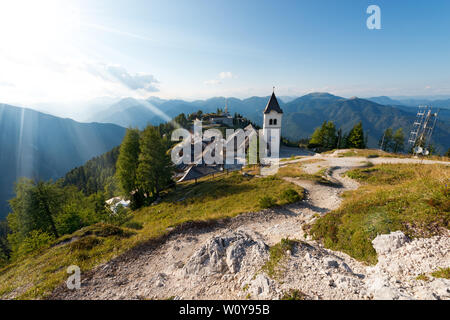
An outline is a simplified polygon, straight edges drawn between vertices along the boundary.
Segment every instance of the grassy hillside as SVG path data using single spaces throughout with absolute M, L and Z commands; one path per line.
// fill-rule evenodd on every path
M 27 299 L 44 297 L 48 294 L 67 277 L 66 268 L 71 265 L 77 265 L 84 271 L 89 270 L 98 265 L 107 261 L 133 247 L 152 239 L 157 239 L 167 233 L 170 229 L 190 221 L 206 221 L 235 216 L 241 213 L 261 210 L 261 197 L 265 194 L 271 194 L 275 201 L 275 205 L 282 205 L 288 203 L 293 199 L 297 201 L 303 198 L 303 189 L 295 185 L 275 177 L 260 178 L 254 177 L 245 177 L 236 172 L 228 175 L 223 174 L 219 177 L 202 179 L 198 184 L 184 183 L 166 195 L 161 203 L 132 212 L 122 227 L 102 224 L 97 224 L 80 230 L 71 235 L 67 235 L 55 241 L 50 248 L 46 248 L 0 270 L 0 298 L 12 297 Z M 286 197 L 285 193 L 292 194 L 292 190 L 296 191 L 301 197 Z
M 322 240 L 327 248 L 344 251 L 356 259 L 372 264 L 377 262 L 376 253 L 372 246 L 371 241 L 379 234 L 385 234 L 399 230 L 411 237 L 427 237 L 442 233 L 442 229 L 450 229 L 450 167 L 442 165 L 395 164 L 384 164 L 348 172 L 348 176 L 359 181 L 363 184 L 358 190 L 345 193 L 343 203 L 340 208 L 327 214 L 312 225 L 311 232 L 314 238 Z

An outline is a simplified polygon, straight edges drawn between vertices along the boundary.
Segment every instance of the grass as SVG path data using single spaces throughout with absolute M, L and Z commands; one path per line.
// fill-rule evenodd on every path
M 382 150 L 376 149 L 343 149 L 342 148 L 343 152 L 339 154 L 339 157 L 357 157 L 376 158 L 380 157 L 395 158 L 413 158 L 413 154 L 395 153 L 390 153 Z M 436 155 L 429 155 L 422 158 L 429 160 L 446 161 L 450 161 L 450 158 L 448 157 Z M 336 151 L 335 149 L 329 151 L 323 152 L 324 155 L 330 154 Z
M 306 157 L 304 156 L 295 156 L 293 155 L 288 158 L 283 158 L 279 161 L 284 162 L 291 161 L 301 159 Z
M 421 274 L 417 276 L 416 279 L 417 280 L 424 281 L 428 282 L 430 279 L 429 277 L 424 274 Z
M 269 258 L 263 266 L 262 269 L 268 276 L 274 279 L 282 277 L 284 273 L 284 269 L 282 265 L 283 261 L 287 258 L 287 252 L 288 250 L 292 252 L 294 245 L 300 241 L 295 240 L 291 240 L 284 238 L 277 244 L 269 248 Z
M 448 267 L 446 268 L 440 268 L 437 270 L 431 273 L 431 276 L 435 278 L 439 278 L 450 279 L 450 268 Z M 428 276 L 424 274 L 421 274 L 416 277 L 416 280 L 427 281 L 427 282 L 431 280 Z
M 302 168 L 300 163 L 296 163 L 294 164 L 290 164 L 279 168 L 278 172 L 277 172 L 276 176 L 280 178 L 286 177 L 297 178 L 301 180 L 308 180 L 313 181 L 317 183 L 328 185 L 334 184 L 326 178 L 326 172 L 327 168 L 324 168 L 313 174 L 306 173 Z
M 198 185 L 191 182 L 184 183 L 178 186 L 176 190 L 167 194 L 161 203 L 138 210 L 132 213 L 133 217 L 126 225 L 130 228 L 99 224 L 87 227 L 80 230 L 71 235 L 67 235 L 56 240 L 53 246 L 41 252 L 28 256 L 24 260 L 13 263 L 0 270 L 0 298 L 6 298 L 6 293 L 18 299 L 27 299 L 44 298 L 49 294 L 68 277 L 66 270 L 71 265 L 76 265 L 80 267 L 82 273 L 108 261 L 134 247 L 150 240 L 164 236 L 170 229 L 190 221 L 208 221 L 235 216 L 245 212 L 254 212 L 260 210 L 259 200 L 262 195 L 269 194 L 275 199 L 277 205 L 283 205 L 289 202 L 281 196 L 287 190 L 294 189 L 303 199 L 303 189 L 293 184 L 273 176 L 263 178 L 245 177 L 236 172 L 219 176 L 200 179 Z
M 308 296 L 299 290 L 295 289 L 291 289 L 288 291 L 283 293 L 283 295 L 281 298 L 281 300 L 306 300 L 307 297 Z
M 316 220 L 311 227 L 310 232 L 314 238 L 322 240 L 325 246 L 334 250 L 340 250 L 361 261 L 374 265 L 377 261 L 376 253 L 372 246 L 371 241 L 378 235 L 400 230 L 410 237 L 428 237 L 439 234 L 445 229 L 449 229 L 450 221 L 450 167 L 443 165 L 400 164 L 383 164 L 367 168 L 356 169 L 348 172 L 348 176 L 364 184 L 357 190 L 344 193 L 344 199 L 341 207 Z
M 450 268 L 448 267 L 446 268 L 441 268 L 438 270 L 433 272 L 431 275 L 436 278 L 441 278 L 450 279 Z

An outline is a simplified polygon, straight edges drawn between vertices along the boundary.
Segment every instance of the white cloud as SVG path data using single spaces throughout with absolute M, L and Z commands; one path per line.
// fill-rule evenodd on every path
M 232 73 L 233 72 L 225 71 L 224 72 L 220 72 L 217 79 L 213 79 L 205 81 L 204 82 L 205 85 L 218 85 L 224 83 L 221 80 L 236 78 Z
M 159 82 L 153 75 L 144 73 L 137 73 L 133 74 L 129 72 L 123 67 L 119 65 L 107 65 L 99 63 L 90 63 L 86 65 L 86 70 L 92 74 L 101 78 L 107 81 L 113 82 L 117 82 L 132 90 L 141 90 L 147 92 L 158 92 L 159 90 L 156 86 Z
M 206 85 L 217 85 L 223 83 L 219 80 L 215 79 L 211 80 L 204 81 L 205 86 Z
M 232 73 L 228 71 L 229 72 L 222 72 L 219 74 L 219 78 L 222 79 L 229 79 L 233 78 L 233 74 Z
M 131 73 L 123 66 L 107 64 L 82 57 L 63 58 L 35 55 L 32 60 L 25 56 L 12 57 L 0 54 L 0 72 L 1 102 L 14 104 L 27 105 L 44 102 L 65 102 L 91 99 L 104 96 L 115 97 L 124 97 L 147 98 L 151 93 L 159 91 L 158 85 L 159 81 L 150 73 Z

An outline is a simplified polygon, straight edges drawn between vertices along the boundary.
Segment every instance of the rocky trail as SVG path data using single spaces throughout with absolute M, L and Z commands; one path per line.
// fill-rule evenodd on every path
M 305 237 L 302 227 L 317 217 L 339 207 L 341 200 L 340 194 L 344 191 L 357 189 L 359 184 L 341 174 L 351 168 L 360 167 L 364 158 L 337 158 L 329 156 L 304 158 L 284 163 L 318 160 L 304 165 L 305 170 L 312 173 L 325 167 L 329 168 L 328 177 L 335 185 L 323 185 L 291 178 L 285 179 L 306 189 L 307 199 L 299 203 L 277 208 L 242 214 L 234 218 L 207 225 L 196 225 L 169 236 L 162 244 L 145 246 L 134 249 L 87 273 L 82 275 L 82 287 L 78 290 L 69 290 L 63 285 L 54 291 L 50 299 L 263 299 L 277 299 L 290 290 L 298 290 L 305 294 L 307 299 L 450 299 L 450 281 L 445 279 L 434 279 L 428 282 L 415 280 L 419 274 L 450 266 L 450 235 L 410 241 L 400 232 L 377 237 L 373 243 L 380 259 L 376 266 L 367 266 L 343 253 L 325 249 L 321 244 Z M 284 273 L 275 279 L 270 278 L 261 268 L 269 258 L 269 246 L 275 245 L 283 238 L 303 240 L 296 243 L 283 262 Z M 405 160 L 389 158 L 388 162 L 401 162 Z

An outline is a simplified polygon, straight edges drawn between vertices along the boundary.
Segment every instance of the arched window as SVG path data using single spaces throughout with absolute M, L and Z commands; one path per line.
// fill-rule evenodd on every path
M 272 125 L 273 124 L 273 120 L 271 118 L 269 121 L 269 125 Z
M 277 125 L 277 119 L 273 119 L 273 125 Z

